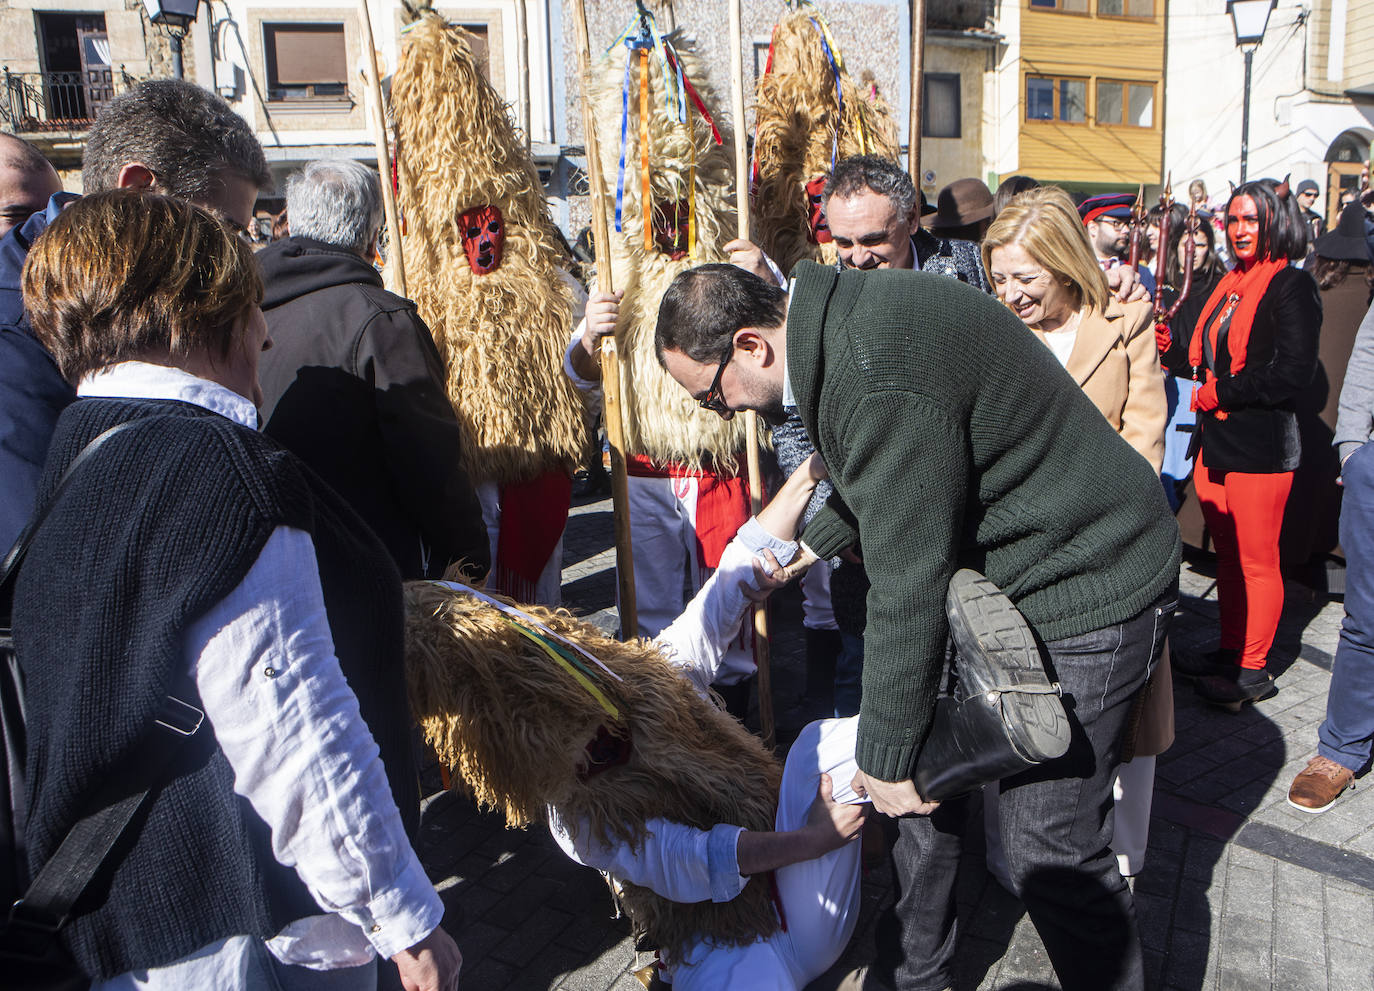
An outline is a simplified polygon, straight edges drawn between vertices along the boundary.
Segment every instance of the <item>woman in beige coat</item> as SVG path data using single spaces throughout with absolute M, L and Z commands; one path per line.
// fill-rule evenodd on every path
M 1069 374 L 1122 437 L 1159 472 L 1162 466 L 1167 415 L 1165 388 L 1156 347 L 1151 304 L 1146 301 L 1122 304 L 1111 294 L 1072 201 L 1060 188 L 1042 187 L 1020 194 L 1000 213 L 982 242 L 983 261 L 995 293 L 1054 353 Z M 1156 756 L 1169 746 L 1173 738 L 1172 679 L 1166 655 L 1142 691 L 1123 745 L 1123 761 L 1116 786 L 1116 824 L 1113 844 L 1123 875 L 1138 874 L 1145 854 Z

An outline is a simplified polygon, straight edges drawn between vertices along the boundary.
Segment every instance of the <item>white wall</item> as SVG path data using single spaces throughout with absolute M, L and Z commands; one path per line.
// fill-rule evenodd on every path
M 1231 20 L 1217 0 L 1169 0 L 1166 82 L 1165 169 L 1172 171 L 1176 192 L 1194 178 L 1202 178 L 1213 195 L 1228 190 L 1228 180 L 1238 180 L 1242 125 L 1243 55 L 1235 45 Z M 1371 108 L 1358 109 L 1351 101 L 1321 102 L 1305 89 L 1308 24 L 1304 23 L 1306 0 L 1280 0 L 1270 19 L 1263 43 L 1254 51 L 1247 178 L 1292 175 L 1294 182 L 1311 177 L 1326 187 L 1325 152 L 1332 141 L 1348 128 L 1371 128 Z

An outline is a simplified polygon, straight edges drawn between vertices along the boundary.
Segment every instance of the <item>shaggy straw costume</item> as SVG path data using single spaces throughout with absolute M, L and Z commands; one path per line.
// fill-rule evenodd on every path
M 521 607 L 537 621 L 591 653 L 621 679 L 617 681 L 571 653 L 585 673 L 581 682 L 527 635 L 532 629 L 465 593 L 435 582 L 407 584 L 407 678 L 412 712 L 442 760 L 449 763 L 482 806 L 502 809 L 510 827 L 544 821 L 547 806 L 556 807 L 569 831 L 584 823 L 598 841 L 642 842 L 646 821 L 659 816 L 704 830 L 725 822 L 756 830 L 773 830 L 781 771 L 777 763 L 739 723 L 701 698 L 652 645 L 643 641 L 617 642 L 564 613 L 533 606 Z M 701 935 L 726 944 L 744 944 L 770 935 L 779 927 L 766 878 L 755 878 L 729 903 L 672 903 L 647 889 L 626 885 L 620 899 L 627 913 L 656 943 L 676 955 Z M 587 747 L 602 727 L 630 743 L 627 761 L 587 776 Z M 590 682 L 620 715 L 614 719 L 586 686 Z
M 538 174 L 500 96 L 480 74 L 466 32 L 430 12 L 406 32 L 392 87 L 391 101 L 397 125 L 398 204 L 404 217 L 408 289 L 434 335 L 448 368 L 448 390 L 468 437 L 469 471 L 478 482 L 516 483 L 555 469 L 571 474 L 578 460 L 584 431 L 581 399 L 562 371 L 562 355 L 571 329 L 572 295 L 557 275 L 560 258 Z M 456 220 L 465 210 L 488 205 L 499 207 L 504 221 L 504 249 L 497 269 L 478 275 L 470 265 Z
M 807 183 L 830 172 L 835 161 L 853 155 L 867 153 L 897 159 L 896 127 L 882 104 L 875 105 L 844 71 L 842 58 L 823 33 L 819 13 L 788 13 L 773 29 L 769 70 L 758 80 L 756 108 L 755 177 L 752 204 L 754 239 L 786 273 L 802 258 L 833 264 L 838 253 L 833 243 L 817 244 L 812 239 L 808 219 Z M 843 103 L 842 115 L 836 90 L 837 71 Z
M 675 260 L 658 247 L 645 251 L 642 195 L 638 171 L 641 153 L 637 68 L 633 72 L 625 151 L 626 168 L 620 233 L 612 229 L 609 247 L 615 288 L 624 291 L 616 337 L 622 361 L 622 394 L 631 397 L 625 412 L 626 445 L 630 453 L 644 455 L 661 466 L 671 463 L 735 474 L 745 442 L 743 417 L 728 422 L 701 408 L 660 366 L 653 346 L 660 299 L 676 274 L 701 264 L 728 260 L 720 247 L 733 238 L 736 224 L 732 190 L 733 153 L 729 145 L 716 145 L 709 124 L 692 108 L 682 124 L 666 111 L 663 75 L 651 61 L 649 74 L 649 150 L 653 201 L 658 228 L 674 223 L 667 211 L 688 199 L 689 180 L 695 162 L 695 253 Z M 627 49 L 619 44 L 603 58 L 594 74 L 592 97 L 604 132 L 600 145 L 603 174 L 615 178 L 619 169 L 619 136 L 608 133 L 621 118 Z M 681 59 L 683 71 L 716 121 L 718 101 L 690 39 L 675 33 L 669 37 Z

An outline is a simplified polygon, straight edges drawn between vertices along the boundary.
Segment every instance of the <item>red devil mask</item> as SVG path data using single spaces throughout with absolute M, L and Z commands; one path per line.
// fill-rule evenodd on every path
M 688 254 L 688 226 L 689 208 L 685 200 L 672 203 L 657 202 L 653 213 L 654 235 L 656 247 L 673 260 L 680 260 Z
M 501 262 L 504 239 L 504 232 L 502 214 L 496 206 L 472 207 L 459 215 L 457 222 L 467 258 L 473 272 L 480 275 L 488 274 L 498 268 Z
M 808 215 L 809 233 L 808 238 L 812 243 L 821 244 L 829 242 L 833 239 L 822 209 L 822 195 L 826 180 L 826 176 L 822 175 L 814 178 L 805 185 L 808 199 Z

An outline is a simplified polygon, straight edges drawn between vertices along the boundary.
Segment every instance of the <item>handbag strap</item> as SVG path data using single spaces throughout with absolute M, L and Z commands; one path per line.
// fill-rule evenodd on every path
M 30 884 L 24 895 L 11 906 L 4 935 L 8 947 L 40 958 L 48 950 L 73 909 L 153 790 L 149 785 L 95 811 L 76 822 Z M 196 697 L 191 677 L 183 672 L 160 705 L 155 718 L 154 736 L 140 750 L 140 773 L 144 780 L 155 781 L 180 751 L 178 746 L 197 734 L 204 721 L 204 711 L 177 696 Z M 107 429 L 86 445 L 64 472 L 49 499 L 35 513 L 0 565 L 0 591 L 10 590 L 34 535 L 66 488 L 77 470 L 116 435 L 138 422 L 129 421 Z
M 114 437 L 135 425 L 139 421 L 133 420 L 116 425 L 104 431 L 89 442 L 77 455 L 64 471 L 51 495 L 34 513 L 9 550 L 0 564 L 0 592 L 9 593 L 32 539 L 64 492 L 78 469 L 93 458 L 94 454 Z

